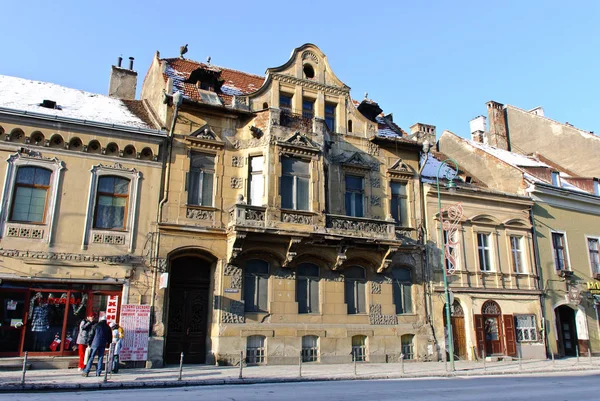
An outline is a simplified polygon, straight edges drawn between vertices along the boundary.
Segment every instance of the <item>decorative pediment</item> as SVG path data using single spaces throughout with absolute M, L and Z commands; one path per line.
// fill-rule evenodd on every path
M 366 160 L 364 156 L 362 156 L 359 152 L 355 152 L 349 157 L 344 161 L 341 164 L 346 167 L 350 167 L 368 170 L 372 170 L 372 164 Z
M 187 139 L 192 142 L 196 145 L 200 147 L 215 149 L 219 149 L 224 147 L 223 141 L 219 138 L 208 124 L 205 125 L 196 130 L 189 135 Z
M 320 152 L 320 146 L 314 142 L 309 138 L 305 135 L 300 132 L 297 132 L 289 138 L 283 141 L 278 141 L 277 144 L 282 147 L 295 153 L 308 154 L 314 154 Z
M 413 169 L 406 164 L 402 159 L 398 159 L 389 169 L 388 167 L 388 173 L 392 176 L 406 177 L 410 177 L 414 175 L 414 173 Z

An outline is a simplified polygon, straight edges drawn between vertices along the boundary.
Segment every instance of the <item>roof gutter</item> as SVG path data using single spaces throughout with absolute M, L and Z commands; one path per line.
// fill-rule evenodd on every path
M 42 120 L 69 123 L 104 129 L 117 130 L 132 133 L 139 133 L 149 135 L 164 137 L 165 133 L 164 131 L 116 124 L 104 123 L 95 121 L 85 120 L 75 118 L 58 116 L 20 110 L 3 107 L 0 107 L 0 114 L 4 114 L 6 115 L 28 117 Z

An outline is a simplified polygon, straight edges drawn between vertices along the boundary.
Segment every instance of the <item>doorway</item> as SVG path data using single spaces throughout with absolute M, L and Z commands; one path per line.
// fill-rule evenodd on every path
M 455 300 L 451 312 L 451 319 L 455 359 L 462 360 L 467 359 L 466 344 L 466 335 L 464 319 L 464 311 L 459 302 Z M 447 328 L 445 310 L 445 305 L 442 312 L 444 317 L 444 323 L 446 330 Z
M 165 363 L 170 364 L 179 363 L 182 351 L 184 355 L 184 364 L 199 364 L 206 363 L 208 315 L 209 305 L 209 292 L 212 263 L 201 257 L 187 255 L 178 257 L 172 259 L 170 269 L 169 299 Z
M 574 309 L 566 305 L 561 305 L 555 309 L 558 334 L 559 349 L 562 356 L 575 356 L 577 351 L 576 348 L 578 343 L 577 330 L 575 320 L 575 313 Z

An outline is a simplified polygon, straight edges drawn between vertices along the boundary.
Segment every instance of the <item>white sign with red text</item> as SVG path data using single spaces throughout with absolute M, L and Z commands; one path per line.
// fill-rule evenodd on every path
M 118 306 L 119 296 L 113 295 L 115 296 L 108 296 L 107 301 L 106 313 L 105 315 L 107 324 L 109 325 L 114 322 L 116 323 L 117 319 Z
M 150 320 L 150 305 L 121 305 L 120 326 L 124 329 L 125 335 L 120 353 L 120 360 L 125 361 L 144 361 L 147 359 L 148 351 L 149 326 Z

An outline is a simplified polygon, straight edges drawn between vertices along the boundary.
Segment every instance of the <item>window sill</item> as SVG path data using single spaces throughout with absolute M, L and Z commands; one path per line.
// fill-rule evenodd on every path
M 26 225 L 37 226 L 46 226 L 47 224 L 48 223 L 40 222 L 32 222 L 24 221 L 8 220 L 7 223 L 12 224 Z
M 102 232 L 121 233 L 128 233 L 128 230 L 126 229 L 116 229 L 102 228 L 98 228 L 94 227 L 93 226 L 92 231 L 98 232 Z
M 300 210 L 284 208 L 280 208 L 281 212 L 292 213 L 296 213 L 308 215 L 312 216 L 317 215 L 317 213 L 312 211 L 306 210 Z
M 219 209 L 213 206 L 207 206 L 188 204 L 186 204 L 183 206 L 189 209 L 205 210 L 210 211 L 216 211 Z

